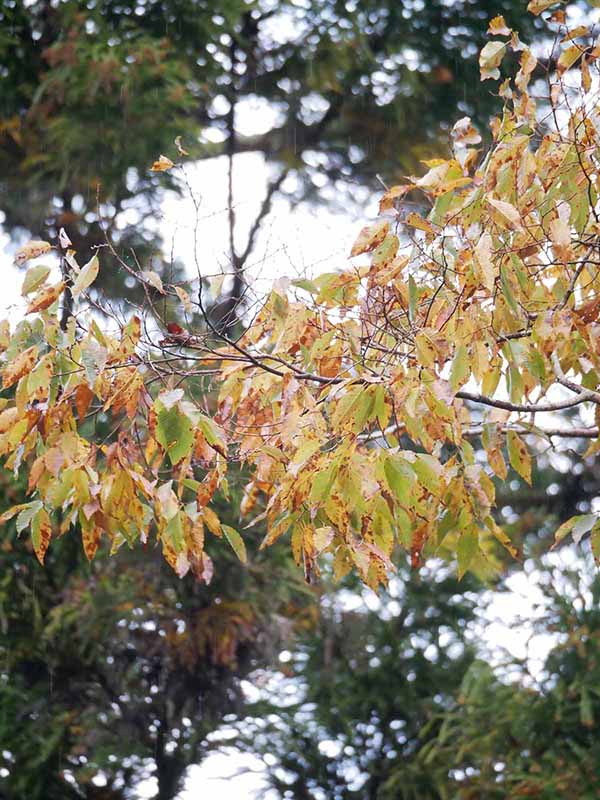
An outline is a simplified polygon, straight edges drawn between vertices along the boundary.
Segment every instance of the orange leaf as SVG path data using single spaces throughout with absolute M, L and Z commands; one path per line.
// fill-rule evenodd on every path
M 55 285 L 45 288 L 36 295 L 27 307 L 26 312 L 28 314 L 42 311 L 50 307 L 60 296 L 64 289 L 64 282 L 61 282 Z

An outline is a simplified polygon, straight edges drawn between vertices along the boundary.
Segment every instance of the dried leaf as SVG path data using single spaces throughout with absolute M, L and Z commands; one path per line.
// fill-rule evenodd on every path
M 370 225 L 364 227 L 359 234 L 352 248 L 350 255 L 352 257 L 372 251 L 382 243 L 389 231 L 389 223 L 383 219 Z
M 50 252 L 52 248 L 50 244 L 44 241 L 36 240 L 32 240 L 17 250 L 14 261 L 19 267 L 28 261 Z
M 36 363 L 38 355 L 38 347 L 34 345 L 28 348 L 17 356 L 14 360 L 5 366 L 2 372 L 3 380 L 3 388 L 7 388 L 11 386 L 26 374 L 30 373 Z
M 160 277 L 156 272 L 148 270 L 143 270 L 140 274 L 143 278 L 145 282 L 149 284 L 158 290 L 162 294 L 166 293 L 165 292 L 162 281 Z
M 64 290 L 64 282 L 61 282 L 53 286 L 50 286 L 40 291 L 32 300 L 29 304 L 26 310 L 27 314 L 39 312 L 47 309 L 56 302 Z
M 160 155 L 159 159 L 154 162 L 151 168 L 151 171 L 157 172 L 161 172 L 168 171 L 176 165 L 170 159 L 163 155 Z

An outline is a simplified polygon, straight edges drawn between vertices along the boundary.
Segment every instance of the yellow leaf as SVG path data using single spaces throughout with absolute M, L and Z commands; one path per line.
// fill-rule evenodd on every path
M 193 309 L 190 297 L 187 291 L 180 287 L 175 286 L 175 291 L 181 302 L 184 308 L 187 313 L 192 313 Z
M 510 464 L 515 470 L 527 483 L 531 485 L 531 457 L 524 443 L 515 431 L 509 430 L 507 436 L 507 444 Z
M 527 7 L 527 10 L 537 16 L 545 10 L 552 6 L 557 4 L 558 0 L 530 0 Z
M 492 197 L 488 197 L 487 202 L 509 223 L 511 227 L 518 230 L 522 230 L 522 226 L 521 217 L 517 209 L 511 204 L 505 201 L 502 201 Z
M 85 554 L 90 562 L 94 557 L 98 548 L 102 532 L 100 528 L 94 525 L 90 526 L 82 526 L 81 533 L 82 531 L 82 543 Z
M 488 34 L 493 35 L 498 35 L 511 36 L 512 30 L 507 27 L 504 17 L 502 15 L 498 15 L 491 20 L 488 27 Z
M 230 526 L 222 525 L 222 529 L 225 536 L 238 558 L 243 564 L 247 563 L 247 556 L 245 544 L 242 538 L 238 532 Z
M 393 186 L 385 192 L 380 201 L 379 206 L 379 212 L 380 214 L 388 210 L 395 208 L 398 201 L 402 198 L 413 188 L 411 184 L 405 184 Z
M 38 349 L 35 345 L 30 347 L 21 353 L 3 369 L 3 388 L 7 388 L 14 384 L 22 377 L 30 372 L 36 363 L 38 354 Z
M 389 231 L 389 223 L 383 219 L 370 225 L 364 227 L 360 232 L 352 248 L 350 255 L 353 257 L 373 250 L 382 243 Z
M 426 232 L 432 235 L 435 235 L 436 231 L 430 223 L 419 215 L 413 212 L 410 212 L 404 221 L 407 225 L 417 228 Z
M 478 264 L 480 268 L 480 275 L 481 281 L 487 290 L 492 292 L 494 288 L 496 275 L 495 268 L 492 259 L 492 238 L 488 232 L 484 232 L 480 238 L 478 243 L 475 248 L 475 253 Z
M 163 155 L 160 155 L 159 159 L 154 162 L 151 168 L 151 171 L 158 172 L 162 172 L 167 171 L 176 165 L 170 159 Z
M 97 277 L 99 269 L 99 261 L 97 255 L 94 255 L 82 268 L 77 277 L 71 290 L 73 297 L 77 297 L 91 285 Z
M 558 60 L 557 65 L 557 71 L 559 75 L 563 74 L 573 66 L 585 52 L 584 48 L 578 45 L 574 44 L 564 50 Z
M 52 530 L 50 520 L 48 514 L 45 509 L 41 509 L 32 520 L 31 525 L 31 536 L 35 554 L 39 562 L 43 565 L 46 552 L 51 538 Z
M 470 367 L 468 351 L 465 345 L 460 345 L 456 350 L 454 358 L 452 362 L 451 372 L 449 381 L 452 389 L 455 392 L 465 383 L 469 376 L 471 371 Z

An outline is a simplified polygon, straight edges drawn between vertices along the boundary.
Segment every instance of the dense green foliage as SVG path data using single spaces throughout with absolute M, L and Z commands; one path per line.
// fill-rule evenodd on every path
M 343 611 L 343 595 L 323 609 L 319 627 L 302 646 L 295 648 L 287 664 L 290 688 L 278 682 L 257 709 L 263 719 L 242 725 L 239 746 L 263 757 L 269 783 L 278 797 L 335 800 L 500 800 L 506 798 L 596 798 L 600 789 L 600 613 L 600 581 L 592 563 L 566 555 L 528 564 L 534 619 L 503 617 L 504 625 L 512 626 L 518 642 L 528 630 L 531 644 L 524 659 L 506 631 L 513 652 L 499 650 L 498 643 L 485 636 L 481 624 L 492 611 L 476 617 L 473 610 L 494 599 L 493 608 L 501 608 L 506 585 L 486 599 L 438 570 L 404 577 L 368 611 L 364 607 Z
M 269 782 L 281 798 L 326 798 L 330 800 L 374 800 L 381 797 L 384 785 L 397 773 L 399 777 L 395 799 L 420 800 L 438 797 L 439 775 L 424 769 L 420 761 L 421 750 L 438 735 L 444 712 L 455 707 L 457 693 L 476 654 L 468 632 L 474 622 L 479 586 L 468 578 L 461 583 L 444 569 L 424 569 L 419 573 L 411 572 L 408 563 L 386 592 L 358 601 L 354 592 L 334 593 L 322 604 L 319 625 L 300 647 L 294 648 L 287 666 L 291 702 L 278 681 L 271 695 L 255 709 L 259 718 L 250 728 L 242 726 L 241 740 L 250 752 L 264 756 Z

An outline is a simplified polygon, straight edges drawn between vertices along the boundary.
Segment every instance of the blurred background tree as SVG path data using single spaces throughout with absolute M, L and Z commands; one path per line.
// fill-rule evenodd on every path
M 377 799 L 390 776 L 398 774 L 396 798 L 419 800 L 439 797 L 438 775 L 423 768 L 418 756 L 425 745 L 438 735 L 443 711 L 455 708 L 457 692 L 476 655 L 472 629 L 482 587 L 470 576 L 461 582 L 444 567 L 412 571 L 406 562 L 388 589 L 376 599 L 371 595 L 369 609 L 360 600 L 357 586 L 331 592 L 320 608 L 319 625 L 287 655 L 287 681 L 274 681 L 272 691 L 251 711 L 256 720 L 242 725 L 239 745 L 263 757 L 269 782 L 278 798 Z
M 237 746 L 263 758 L 272 797 L 318 800 L 467 800 L 537 797 L 550 800 L 566 797 L 596 798 L 600 789 L 600 580 L 592 560 L 565 554 L 526 564 L 535 593 L 533 616 L 502 613 L 502 624 L 513 627 L 517 641 L 526 641 L 525 652 L 503 650 L 484 633 L 492 618 L 492 607 L 501 608 L 509 586 L 503 581 L 492 594 L 476 583 L 457 582 L 444 567 L 429 567 L 420 575 L 405 573 L 367 610 L 354 595 L 333 594 L 322 608 L 318 627 L 284 657 L 288 678 L 273 682 L 242 725 Z
M 535 657 L 535 639 L 547 653 L 538 664 L 535 659 L 504 653 L 495 670 L 490 665 L 491 658 L 475 662 L 467 673 L 458 696 L 458 704 L 441 715 L 437 737 L 425 745 L 420 755 L 422 769 L 435 774 L 447 786 L 445 796 L 460 800 L 540 797 L 548 800 L 565 797 L 596 798 L 600 791 L 600 580 L 592 560 L 572 556 L 560 559 L 551 557 L 528 566 L 534 574 L 537 599 L 533 619 L 521 618 L 514 622 L 517 633 L 530 632 L 531 655 Z M 380 796 L 386 800 L 396 797 L 405 780 L 401 763 L 393 772 Z

